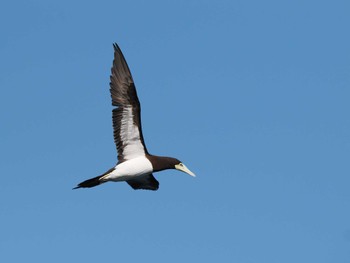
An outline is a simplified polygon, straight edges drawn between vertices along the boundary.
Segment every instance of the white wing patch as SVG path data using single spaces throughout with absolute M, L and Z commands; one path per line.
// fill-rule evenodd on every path
M 140 134 L 138 126 L 134 124 L 132 109 L 131 107 L 124 107 L 123 109 L 121 123 L 120 136 L 123 146 L 123 155 L 125 160 L 129 160 L 137 157 L 145 155 L 145 152 L 143 144 L 141 142 L 140 138 Z

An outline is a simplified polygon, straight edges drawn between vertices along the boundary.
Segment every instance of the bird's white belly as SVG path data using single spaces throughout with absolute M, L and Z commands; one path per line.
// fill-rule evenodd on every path
M 123 181 L 133 179 L 136 177 L 152 173 L 153 169 L 151 162 L 144 156 L 140 156 L 126 161 L 121 163 L 116 166 L 114 171 L 111 172 L 108 176 L 104 178 L 107 181 Z

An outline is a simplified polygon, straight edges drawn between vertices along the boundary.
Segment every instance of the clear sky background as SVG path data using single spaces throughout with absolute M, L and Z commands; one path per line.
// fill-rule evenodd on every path
M 0 262 L 237 262 L 242 263 L 349 262 L 350 258 L 350 40 L 350 2 L 346 0 L 245 1 L 241 0 L 213 1 L 2 1 L 0 5 L 0 122 L 1 183 L 0 188 Z M 160 182 L 159 191 L 135 191 L 125 183 L 110 183 L 91 189 L 71 190 L 77 183 L 105 172 L 117 162 L 112 133 L 109 76 L 113 58 L 113 41 L 119 44 L 131 68 L 141 102 L 144 136 L 150 153 L 178 157 L 198 176 L 194 178 L 176 171 L 166 171 L 155 175 Z

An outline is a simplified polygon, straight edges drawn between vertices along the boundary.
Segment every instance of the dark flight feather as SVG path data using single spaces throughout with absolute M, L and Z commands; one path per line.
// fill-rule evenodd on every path
M 136 190 L 140 189 L 149 190 L 157 190 L 159 187 L 159 183 L 152 174 L 148 175 L 147 175 L 140 177 L 136 179 L 128 180 L 126 181 L 132 188 Z
M 132 76 L 126 61 L 118 45 L 116 43 L 113 45 L 114 49 L 114 56 L 113 65 L 111 70 L 110 83 L 110 90 L 112 101 L 112 105 L 118 107 L 112 111 L 113 117 L 114 139 L 118 153 L 118 163 L 125 161 L 126 157 L 124 154 L 124 148 L 132 141 L 128 141 L 136 138 L 126 138 L 123 142 L 121 133 L 123 128 L 125 128 L 127 124 L 126 115 L 131 108 L 133 125 L 138 128 L 140 142 L 142 143 L 145 154 L 148 154 L 144 141 L 141 124 L 141 113 L 140 104 Z

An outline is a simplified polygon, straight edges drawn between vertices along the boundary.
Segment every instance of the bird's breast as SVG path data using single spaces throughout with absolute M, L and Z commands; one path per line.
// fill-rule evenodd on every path
M 151 162 L 144 156 L 140 156 L 123 162 L 117 165 L 114 170 L 110 173 L 108 177 L 104 178 L 107 180 L 114 181 L 122 181 L 129 180 L 135 178 L 139 176 L 150 174 L 152 173 L 153 169 Z

